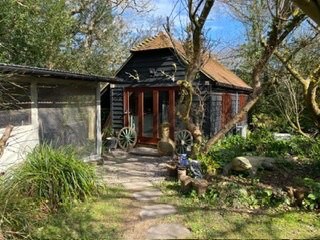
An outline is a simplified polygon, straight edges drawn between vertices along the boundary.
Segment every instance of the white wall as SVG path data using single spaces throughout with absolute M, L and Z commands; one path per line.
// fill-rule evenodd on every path
M 4 153 L 0 159 L 0 172 L 4 172 L 10 167 L 14 165 L 23 161 L 28 153 L 40 142 L 39 137 L 39 122 L 38 105 L 37 82 L 38 80 L 32 80 L 31 87 L 31 124 L 23 126 L 15 126 L 7 143 L 7 147 L 5 148 Z M 101 133 L 100 98 L 100 92 L 99 83 L 96 86 L 96 119 L 94 119 L 96 122 L 95 126 L 97 142 L 95 146 L 96 150 L 95 153 L 88 156 L 83 159 L 86 161 L 96 160 L 101 158 L 101 149 L 102 145 L 101 138 Z M 5 129 L 6 128 L 0 128 L 0 137 L 1 137 Z M 41 83 L 46 82 L 52 82 L 41 79 Z M 64 81 L 55 80 L 56 83 Z
M 31 97 L 31 124 L 23 126 L 15 126 L 12 131 L 10 137 L 7 142 L 7 145 L 4 151 L 4 153 L 0 159 L 0 172 L 4 172 L 10 167 L 23 161 L 28 153 L 39 143 L 39 129 L 37 103 L 37 90 L 36 85 L 33 81 L 32 83 L 30 83 L 31 87 L 30 91 Z M 3 133 L 6 128 L 0 128 L 0 137 Z
M 7 143 L 7 147 L 5 148 L 4 153 L 0 159 L 0 172 L 4 172 L 10 167 L 18 163 L 22 162 L 25 158 L 27 153 L 31 151 L 39 142 L 38 132 L 38 128 L 32 125 L 28 125 L 26 126 L 22 126 L 14 127 L 10 137 Z M 1 137 L 4 131 L 3 127 L 0 131 L 0 135 Z

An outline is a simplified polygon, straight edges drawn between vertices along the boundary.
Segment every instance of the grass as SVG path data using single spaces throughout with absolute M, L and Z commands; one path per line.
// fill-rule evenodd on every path
M 175 182 L 164 182 L 160 187 L 166 193 L 161 200 L 162 202 L 175 205 L 178 209 L 178 214 L 166 217 L 167 222 L 180 222 L 192 230 L 193 234 L 193 238 L 203 239 L 216 238 L 252 238 L 256 239 L 267 238 L 320 238 L 320 215 L 315 212 L 307 212 L 296 210 L 287 211 L 263 210 L 252 212 L 253 211 L 234 209 L 221 209 L 210 206 L 194 198 L 183 197 L 178 191 L 178 184 Z
M 32 235 L 32 238 L 39 239 L 120 239 L 123 231 L 123 222 L 125 221 L 124 217 L 126 214 L 126 206 L 125 208 L 126 195 L 122 188 L 116 187 L 107 188 L 104 193 L 98 198 L 93 198 L 86 202 L 78 204 L 76 207 L 67 212 L 60 212 L 50 216 L 46 221 L 38 225 L 38 227 Z

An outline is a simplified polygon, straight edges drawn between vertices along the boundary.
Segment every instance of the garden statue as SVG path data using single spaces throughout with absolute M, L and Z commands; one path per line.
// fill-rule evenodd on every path
M 175 152 L 175 144 L 173 140 L 171 139 L 170 138 L 170 127 L 169 123 L 166 122 L 161 125 L 161 138 L 157 145 L 158 151 L 160 155 L 165 156 L 173 156 Z

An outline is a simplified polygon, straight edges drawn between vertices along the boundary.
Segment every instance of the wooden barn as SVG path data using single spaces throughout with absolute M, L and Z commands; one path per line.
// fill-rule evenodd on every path
M 0 172 L 4 171 L 11 166 L 23 160 L 28 152 L 30 152 L 37 144 L 44 143 L 49 143 L 56 146 L 74 145 L 85 160 L 92 160 L 101 158 L 101 149 L 102 143 L 101 139 L 100 94 L 100 82 L 115 82 L 115 80 L 110 78 L 84 74 L 24 66 L 0 64 L 0 135 L 1 137 L 8 125 L 12 125 L 13 129 L 2 156 L 0 155 Z
M 147 39 L 131 49 L 131 55 L 123 65 L 116 73 L 116 77 L 126 82 L 131 82 L 131 84 L 123 85 L 111 84 L 109 89 L 105 89 L 102 95 L 102 107 L 104 111 L 110 112 L 112 127 L 115 131 L 119 131 L 122 127 L 133 124 L 137 132 L 139 144 L 156 144 L 160 138 L 160 125 L 164 122 L 169 122 L 171 138 L 174 138 L 174 133 L 183 127 L 176 115 L 177 102 L 180 94 L 177 81 L 184 79 L 186 67 L 188 63 L 179 43 L 173 45 L 171 40 L 167 34 L 161 32 L 157 35 Z M 196 83 L 206 94 L 205 107 L 206 110 L 203 125 L 204 134 L 209 137 L 218 132 L 231 117 L 239 111 L 246 102 L 248 94 L 251 92 L 251 87 L 229 70 L 214 59 L 210 57 L 205 62 L 202 68 Z M 237 126 L 239 130 L 246 125 L 246 118 L 245 120 Z M 194 108 L 197 108 L 197 100 L 195 97 Z

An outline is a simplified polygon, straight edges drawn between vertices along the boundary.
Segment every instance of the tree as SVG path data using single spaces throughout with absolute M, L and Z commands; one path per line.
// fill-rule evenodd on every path
M 34 0 L 21 1 L 19 0 L 4 0 L 0 2 L 1 13 L 0 11 L 0 61 L 2 62 L 36 66 L 39 67 L 56 68 L 67 70 L 104 75 L 113 73 L 124 60 L 127 56 L 127 52 L 130 36 L 126 30 L 126 25 L 121 16 L 124 10 L 130 9 L 139 12 L 149 11 L 151 9 L 149 0 L 139 0 L 135 1 L 123 0 L 59 0 L 55 1 L 51 0 L 46 1 Z
M 256 103 L 262 95 L 265 89 L 264 88 L 262 75 L 270 59 L 275 51 L 289 34 L 303 21 L 304 15 L 286 0 L 275 0 L 269 2 L 270 15 L 269 16 L 270 19 L 265 26 L 252 25 L 257 28 L 252 30 L 256 33 L 264 33 L 265 35 L 255 39 L 254 46 L 257 50 L 252 69 L 250 73 L 250 80 L 253 90 L 249 97 L 248 101 L 241 111 L 237 114 L 214 136 L 206 143 L 205 151 L 208 151 L 211 145 L 215 143 L 233 128 L 248 112 Z M 197 1 L 188 0 L 186 5 L 188 12 L 189 22 L 186 29 L 187 37 L 185 40 L 184 49 L 187 55 L 188 65 L 186 72 L 186 79 L 179 82 L 182 88 L 182 98 L 180 101 L 183 107 L 180 116 L 187 128 L 194 135 L 196 142 L 200 143 L 202 134 L 199 130 L 199 126 L 193 123 L 190 115 L 190 111 L 192 103 L 192 96 L 194 92 L 193 83 L 196 78 L 201 66 L 208 55 L 204 47 L 204 25 L 214 3 L 214 1 L 207 0 Z M 239 6 L 244 6 L 251 7 L 252 3 L 259 5 L 263 2 L 258 0 L 252 1 L 240 0 L 235 2 Z M 233 4 L 234 2 L 227 1 L 229 4 Z
M 124 60 L 127 55 L 126 50 L 127 46 L 126 42 L 122 40 L 125 26 L 122 20 L 114 15 L 112 4 L 103 0 L 83 0 L 79 1 L 72 0 L 67 1 L 66 8 L 69 14 L 72 18 L 74 22 L 72 30 L 69 34 L 70 38 L 67 45 L 65 45 L 55 63 L 55 67 L 74 71 L 81 72 L 104 75 L 110 75 L 115 71 Z
M 260 44 L 261 52 L 260 50 L 252 70 L 250 79 L 253 90 L 249 97 L 248 101 L 241 111 L 232 118 L 216 135 L 207 142 L 206 147 L 206 151 L 208 151 L 211 145 L 215 143 L 227 133 L 231 130 L 234 125 L 242 119 L 245 114 L 254 106 L 262 95 L 265 89 L 265 85 L 263 85 L 263 80 L 262 75 L 266 67 L 268 62 L 276 50 L 281 44 L 284 40 L 304 19 L 304 14 L 303 14 L 292 6 L 288 1 L 280 1 L 276 0 L 278 1 L 273 1 L 273 4 L 269 6 L 271 14 L 271 21 L 267 26 L 263 26 L 267 29 L 266 32 L 266 36 L 260 40 Z
M 194 87 L 194 83 L 201 68 L 204 63 L 206 58 L 208 58 L 208 52 L 205 51 L 204 25 L 214 4 L 215 0 L 188 0 L 186 4 L 189 21 L 185 30 L 186 35 L 183 41 L 183 46 L 188 64 L 186 69 L 185 80 L 177 81 L 181 88 L 181 95 L 179 102 L 178 115 L 185 125 L 187 129 L 191 132 L 197 144 L 202 142 L 202 134 L 200 122 L 197 123 L 192 121 L 191 115 L 191 111 L 193 99 L 193 95 L 199 92 Z M 166 30 L 170 33 L 170 28 L 167 24 Z
M 17 0 L 4 0 L 0 2 L 0 52 L 0 61 L 7 63 L 23 64 L 43 67 L 53 62 L 60 51 L 60 44 L 66 42 L 69 36 L 65 33 L 70 30 L 73 22 L 65 8 L 64 1 L 60 0 L 50 0 L 46 1 L 36 0 L 21 1 Z
M 296 82 L 299 83 L 303 90 L 303 94 L 305 102 L 305 105 L 312 115 L 318 129 L 320 126 L 320 109 L 319 96 L 318 89 L 320 85 L 320 62 L 316 59 L 319 59 L 320 54 L 318 50 L 319 48 L 319 33 L 317 29 L 313 34 L 309 40 L 305 35 L 299 39 L 297 46 L 293 49 L 289 50 L 288 47 L 280 49 L 275 52 L 275 56 L 279 59 Z M 313 51 L 311 50 L 316 49 Z

